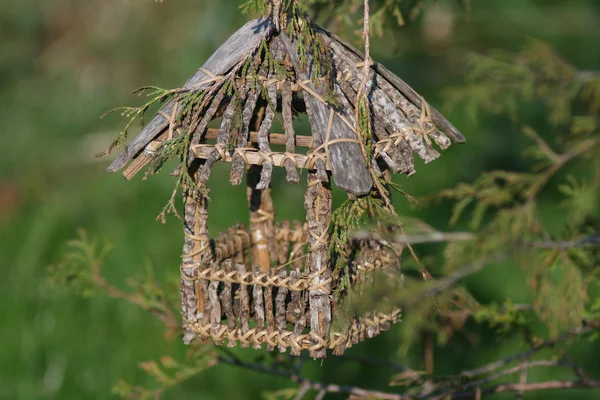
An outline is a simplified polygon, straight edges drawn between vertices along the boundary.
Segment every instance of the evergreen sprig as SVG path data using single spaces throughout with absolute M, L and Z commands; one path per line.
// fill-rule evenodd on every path
M 121 116 L 128 118 L 128 121 L 111 143 L 106 151 L 96 155 L 96 157 L 102 157 L 111 153 L 112 149 L 121 147 L 127 138 L 129 130 L 137 120 L 142 128 L 145 124 L 144 117 L 149 108 L 154 105 L 164 103 L 172 99 L 177 94 L 177 90 L 170 90 L 154 86 L 145 86 L 133 92 L 139 96 L 144 95 L 151 98 L 140 107 L 121 106 L 110 110 L 103 114 L 102 118 L 115 112 L 119 112 Z
M 469 211 L 470 229 L 480 229 L 475 242 L 453 243 L 446 247 L 447 267 L 456 268 L 467 259 L 475 259 L 507 247 L 514 251 L 514 260 L 522 266 L 532 293 L 533 310 L 553 335 L 578 326 L 591 307 L 589 295 L 596 273 L 588 267 L 596 254 L 594 249 L 578 245 L 589 221 L 597 221 L 600 193 L 600 162 L 596 155 L 600 149 L 600 142 L 595 105 L 600 100 L 589 86 L 594 79 L 587 74 L 582 74 L 545 44 L 531 40 L 521 52 L 494 51 L 486 55 L 473 56 L 469 62 L 471 66 L 470 85 L 449 91 L 450 103 L 466 102 L 468 114 L 490 112 L 508 116 L 532 143 L 522 155 L 531 162 L 528 171 L 497 170 L 483 173 L 472 184 L 460 183 L 454 188 L 442 191 L 436 197 L 454 200 L 451 224 L 455 224 Z M 549 143 L 531 127 L 522 123 L 521 106 L 537 101 L 546 106 L 548 123 L 555 125 L 560 133 L 553 145 Z M 545 218 L 540 203 L 547 193 L 559 193 L 563 198 L 556 203 L 552 224 Z M 568 164 L 578 165 L 585 175 L 561 174 Z M 600 223 L 595 222 L 595 229 L 600 229 Z M 582 100 L 588 107 L 580 107 Z M 590 114 L 581 114 L 582 110 L 587 110 Z

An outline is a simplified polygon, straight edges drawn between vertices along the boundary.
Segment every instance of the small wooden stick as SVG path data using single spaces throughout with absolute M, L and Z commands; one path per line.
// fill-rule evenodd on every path
M 231 130 L 233 122 L 233 119 L 239 106 L 240 96 L 236 93 L 230 100 L 230 102 L 225 111 L 221 122 L 220 133 L 217 139 L 217 145 L 225 146 L 229 141 L 231 134 Z M 208 181 L 210 174 L 210 170 L 215 163 L 221 158 L 221 153 L 216 149 L 214 149 L 206 160 L 200 172 L 199 180 L 204 183 Z M 243 97 L 244 93 L 241 94 Z
M 275 321 L 273 299 L 273 285 L 267 285 L 264 290 L 264 298 L 265 310 L 267 326 L 267 336 L 275 331 Z M 275 270 L 269 270 L 269 275 L 277 275 L 279 271 Z M 275 347 L 267 342 L 267 350 L 272 351 Z
M 389 135 L 404 131 L 408 133 L 421 130 L 415 119 L 410 120 L 388 95 L 385 91 L 378 87 L 373 83 L 369 97 L 377 119 L 382 120 Z M 344 46 L 323 34 L 323 37 L 333 50 L 334 59 L 337 67 L 344 71 L 343 76 L 351 85 L 355 91 L 359 91 L 361 86 L 360 73 L 356 67 L 357 57 L 347 50 Z M 439 157 L 439 153 L 426 143 L 421 134 L 411 134 L 409 142 L 411 147 L 425 163 L 431 162 Z M 384 79 L 378 79 L 372 70 L 371 73 L 372 77 L 378 81 L 384 81 Z M 405 105 L 406 110 L 414 114 L 414 110 Z M 402 95 L 398 92 L 396 97 Z
M 240 330 L 243 336 L 249 331 L 250 305 L 248 290 L 248 285 L 239 285 L 238 291 L 239 299 L 238 318 L 240 322 Z M 245 263 L 237 263 L 236 268 L 239 276 L 244 276 L 247 272 Z M 241 347 L 245 348 L 248 347 L 247 341 L 243 340 L 241 342 Z
M 218 293 L 219 281 L 214 280 L 210 282 L 208 290 L 208 295 L 210 303 L 210 316 L 211 330 L 214 336 L 213 335 L 216 346 L 222 344 L 223 340 L 221 339 L 217 339 L 217 335 L 220 329 L 221 325 L 221 305 L 219 299 Z M 219 265 L 215 262 L 212 267 L 212 272 L 215 273 L 219 270 Z
M 227 319 L 228 330 L 231 334 L 235 329 L 236 323 L 236 319 L 234 313 L 233 307 L 232 290 L 232 284 L 229 282 L 225 282 L 224 287 L 220 295 L 221 304 L 225 315 Z M 233 262 L 231 259 L 223 260 L 222 266 L 225 272 L 229 273 L 233 271 Z M 237 343 L 229 341 L 228 343 L 228 347 L 235 347 Z
M 404 164 L 405 166 L 404 155 L 393 144 L 385 151 L 380 151 L 380 155 L 391 169 L 396 173 L 406 172 L 408 174 L 407 170 L 403 169 Z M 389 136 L 384 127 L 384 125 L 380 118 L 376 118 L 376 113 L 372 110 L 371 114 L 373 130 L 377 139 L 382 140 L 389 139 Z M 337 83 L 341 91 L 354 107 L 356 107 L 356 92 L 346 79 L 342 77 Z M 334 60 L 340 59 L 339 56 L 334 56 Z M 344 71 L 340 70 L 340 74 L 344 75 Z M 373 109 L 373 105 L 374 104 L 370 103 L 371 109 Z M 410 154 L 410 158 L 412 161 L 412 151 Z M 339 68 L 343 68 L 343 65 Z
M 281 37 L 290 57 L 295 70 L 299 85 L 303 86 L 303 94 L 315 143 L 320 145 L 327 141 L 326 153 L 329 155 L 332 168 L 332 173 L 337 186 L 356 195 L 368 194 L 374 183 L 366 164 L 365 156 L 362 151 L 360 144 L 356 142 L 358 138 L 353 126 L 349 125 L 334 108 L 323 100 L 326 85 L 317 86 L 309 80 L 308 72 L 302 69 L 299 61 L 297 52 L 293 42 L 289 40 L 285 33 L 281 33 Z M 322 171 L 319 178 L 325 181 L 327 180 Z M 312 60 L 307 55 L 309 66 Z M 335 140 L 342 140 L 335 143 L 328 143 Z
M 294 333 L 292 337 L 292 341 L 302 334 L 304 329 L 306 326 L 306 318 L 305 314 L 306 306 L 306 299 L 301 291 L 292 291 L 291 300 L 286 315 L 287 320 L 294 323 Z M 298 280 L 301 273 L 297 270 L 290 271 L 290 284 L 293 286 Z M 300 355 L 301 352 L 293 346 L 290 348 L 290 355 Z
M 187 235 L 194 235 L 196 223 L 195 219 L 196 215 L 197 200 L 189 190 L 184 190 L 184 232 L 186 235 L 184 240 L 182 265 L 181 290 L 182 313 L 184 322 L 184 343 L 189 344 L 197 337 L 196 333 L 185 325 L 196 322 L 198 318 L 199 309 L 198 304 L 198 298 L 195 288 L 194 279 L 198 270 L 194 263 L 198 260 L 198 257 L 190 256 L 186 255 L 193 254 L 198 243 Z
M 236 147 L 240 148 L 244 148 L 248 147 L 249 141 L 249 128 L 260 93 L 260 89 L 252 88 L 247 97 L 242 114 L 242 126 L 239 132 L 237 140 Z M 243 173 L 245 169 L 244 161 L 241 155 L 237 154 L 234 154 L 232 160 L 232 166 L 230 176 L 230 183 L 235 186 L 240 184 L 242 179 Z M 254 131 L 255 136 L 254 141 L 256 143 L 259 135 Z M 206 137 L 210 139 L 210 129 Z M 247 85 L 251 85 L 250 81 Z
M 286 301 L 287 295 L 289 291 L 286 287 L 281 286 L 278 287 L 276 299 L 275 301 L 276 305 L 276 323 L 278 331 L 282 333 L 287 331 L 286 312 Z M 282 280 L 286 278 L 287 272 L 284 268 L 279 272 L 279 276 Z M 281 353 L 284 353 L 286 350 L 286 346 L 279 344 L 278 348 Z
M 190 149 L 188 153 L 188 164 L 194 161 L 194 155 L 191 146 L 202 142 L 205 132 L 209 123 L 213 118 L 219 109 L 224 98 L 226 91 L 222 84 L 218 90 L 211 104 L 203 115 L 198 125 L 192 134 L 190 141 Z M 220 129 L 219 132 L 220 135 Z
M 271 264 L 271 257 L 270 253 L 277 254 L 273 251 L 274 241 L 274 224 L 273 226 L 274 212 L 273 203 L 270 194 L 270 190 L 260 190 L 256 189 L 256 183 L 260 178 L 259 166 L 251 166 L 248 171 L 247 176 L 248 183 L 247 192 L 250 214 L 250 229 L 252 237 L 252 255 L 253 263 L 260 265 L 263 272 L 267 272 L 270 268 Z
M 324 341 L 328 340 L 331 318 L 331 303 L 329 293 L 331 286 L 331 273 L 328 256 L 329 244 L 328 230 L 332 204 L 332 196 L 329 182 L 322 183 L 314 173 L 308 173 L 308 185 L 304 202 L 307 215 L 309 255 L 308 260 L 308 265 L 312 278 L 313 289 L 309 291 L 310 321 L 311 331 Z M 310 351 L 310 356 L 316 358 L 324 358 L 326 354 L 326 346 L 321 347 Z M 313 341 L 313 346 L 317 347 L 320 343 Z
M 275 109 L 277 106 L 277 93 L 275 83 L 269 83 L 267 90 L 267 95 L 270 103 L 266 106 L 265 115 L 258 132 L 258 144 L 259 148 L 263 153 L 267 154 L 271 152 L 269 141 L 269 133 L 275 114 Z M 263 161 L 262 165 L 261 178 L 255 189 L 264 190 L 270 187 L 273 165 L 273 161 L 268 159 Z M 269 79 L 273 78 L 273 74 L 269 74 Z
M 261 331 L 265 329 L 265 314 L 263 298 L 263 289 L 261 285 L 255 284 L 253 287 L 253 297 L 254 315 L 254 319 L 256 323 L 256 330 Z M 255 264 L 252 268 L 253 274 L 255 278 L 260 275 L 262 271 L 260 265 Z M 255 349 L 261 349 L 261 344 L 255 342 L 252 347 Z
M 286 153 L 295 154 L 295 142 L 296 136 L 293 125 L 292 114 L 292 94 L 291 83 L 286 80 L 282 86 L 282 113 L 284 125 L 286 142 Z M 286 170 L 286 179 L 288 182 L 297 183 L 299 182 L 299 178 L 295 163 L 288 158 L 284 163 Z
M 144 152 L 137 157 L 122 174 L 129 181 L 146 166 L 153 159 L 155 150 L 160 146 L 167 136 L 165 132 L 165 134 L 149 144 Z M 228 152 L 224 161 L 229 162 L 233 162 L 230 180 L 233 186 L 240 183 L 243 175 L 244 167 L 244 161 L 240 155 L 236 153 L 232 157 Z M 244 135 L 242 130 L 240 130 L 237 147 L 242 148 L 247 147 L 249 143 L 258 143 L 258 132 L 253 131 L 249 133 L 249 137 L 243 145 L 240 140 Z M 286 135 L 272 132 L 269 136 L 269 141 L 271 144 L 286 145 Z M 311 147 L 312 139 L 310 136 L 297 135 L 296 142 L 297 147 Z M 189 147 L 198 153 L 198 157 L 206 159 L 210 153 L 211 149 L 207 147 L 197 147 L 197 145 L 192 145 Z M 220 133 L 220 129 L 214 128 L 208 128 L 204 137 L 206 139 L 217 139 Z M 272 156 L 274 165 L 281 166 L 285 166 L 285 154 L 280 153 Z M 293 154 L 296 159 L 296 163 L 299 168 L 305 168 L 307 157 L 300 154 Z M 258 165 L 262 162 L 259 155 L 247 154 L 249 162 Z M 241 166 L 241 170 L 237 170 Z
M 265 164 L 264 152 L 262 155 L 260 152 L 251 149 L 244 151 L 248 165 L 260 166 Z M 270 153 L 268 156 L 273 166 L 283 166 L 287 158 L 284 153 Z M 210 157 L 210 153 L 213 151 L 213 147 L 209 146 L 204 146 L 200 147 L 197 147 L 196 154 L 199 159 L 203 159 Z M 309 158 L 304 155 L 296 154 L 293 156 L 299 168 L 307 168 Z M 223 161 L 228 162 L 232 161 L 233 157 L 229 153 L 225 153 Z M 330 168 L 326 167 L 326 171 L 330 171 Z

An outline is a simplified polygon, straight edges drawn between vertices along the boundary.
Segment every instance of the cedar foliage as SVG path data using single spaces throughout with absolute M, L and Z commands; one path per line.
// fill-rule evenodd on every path
M 474 182 L 464 182 L 423 199 L 424 207 L 439 201 L 452 206 L 450 225 L 465 227 L 473 233 L 456 240 L 418 220 L 386 216 L 381 200 L 370 196 L 345 202 L 334 214 L 333 237 L 330 253 L 339 269 L 349 255 L 336 253 L 336 245 L 350 239 L 350 235 L 370 230 L 382 222 L 402 228 L 390 231 L 387 240 L 405 245 L 411 256 L 405 257 L 405 274 L 399 278 L 406 289 L 400 292 L 388 280 L 374 277 L 370 296 L 361 296 L 359 303 L 351 296 L 350 311 L 355 312 L 357 307 L 370 309 L 391 303 L 402 304 L 405 314 L 396 348 L 406 350 L 418 344 L 423 332 L 435 335 L 441 345 L 459 335 L 468 335 L 469 324 L 482 324 L 508 337 L 518 336 L 529 350 L 503 362 L 515 370 L 486 367 L 456 375 L 435 375 L 410 366 L 389 375 L 390 388 L 382 392 L 324 385 L 297 375 L 296 360 L 285 355 L 269 358 L 262 355 L 251 362 L 244 361 L 225 349 L 207 345 L 192 347 L 186 360 L 175 360 L 171 355 L 141 363 L 140 368 L 157 382 L 150 388 L 121 381 L 114 386 L 114 393 L 126 398 L 157 398 L 174 386 L 223 363 L 290 378 L 291 388 L 266 394 L 267 398 L 293 398 L 310 390 L 323 394 L 339 392 L 359 398 L 447 398 L 456 393 L 471 395 L 496 391 L 525 391 L 527 386 L 501 389 L 497 380 L 508 374 L 515 383 L 519 378 L 510 374 L 540 366 L 570 370 L 575 387 L 598 387 L 598 383 L 573 363 L 563 342 L 574 337 L 584 344 L 594 339 L 600 319 L 599 275 L 600 271 L 600 156 L 600 75 L 577 69 L 544 43 L 532 39 L 519 51 L 494 50 L 484 54 L 472 54 L 467 61 L 469 72 L 464 84 L 446 91 L 447 110 L 459 108 L 472 120 L 493 116 L 510 120 L 512 128 L 521 133 L 528 144 L 523 148 L 515 148 L 516 169 L 485 171 Z M 84 295 L 106 294 L 135 304 L 150 312 L 164 323 L 166 337 L 178 337 L 180 332 L 176 283 L 166 287 L 148 276 L 130 280 L 130 291 L 123 291 L 103 280 L 102 268 L 109 246 L 100 246 L 81 231 L 64 256 L 51 270 L 51 282 L 56 285 L 68 284 Z M 514 304 L 509 300 L 501 304 L 480 304 L 461 281 L 492 263 L 509 261 L 520 265 L 531 294 L 529 304 Z M 419 0 L 406 12 L 395 2 L 385 0 L 372 16 L 376 35 L 393 15 L 399 25 L 418 16 L 425 4 Z M 447 240 L 441 258 L 436 260 L 438 276 L 432 277 L 410 244 Z M 307 10 L 323 10 L 352 16 L 362 1 L 330 2 L 310 0 L 297 3 Z M 169 100 L 178 93 L 150 87 L 151 101 L 140 107 L 121 110 L 129 117 L 140 118 L 152 102 Z M 543 111 L 548 124 L 533 127 L 527 123 L 527 110 L 533 106 Z M 260 12 L 265 3 L 259 0 L 244 2 L 243 10 Z M 169 143 L 167 156 L 179 155 L 180 142 Z M 546 219 L 540 209 L 552 207 L 552 222 Z M 129 122 L 114 145 L 121 143 L 131 123 Z M 549 360 L 540 360 L 538 354 L 542 349 Z M 186 135 L 179 135 L 176 140 L 185 140 Z

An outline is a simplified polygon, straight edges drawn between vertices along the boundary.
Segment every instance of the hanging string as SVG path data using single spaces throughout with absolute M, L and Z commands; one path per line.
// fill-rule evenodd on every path
M 363 76 L 357 95 L 357 105 L 361 99 L 366 87 L 368 79 L 371 64 L 370 53 L 370 17 L 369 0 L 364 0 L 364 9 L 363 26 L 363 30 L 362 37 L 364 41 L 365 53 L 365 58 L 363 66 Z
M 368 97 L 370 88 L 366 86 L 369 82 L 369 75 L 372 64 L 370 53 L 370 13 L 369 0 L 364 0 L 363 5 L 363 30 L 362 37 L 364 41 L 365 55 L 364 61 L 362 67 L 362 73 L 363 77 L 356 96 L 356 102 L 357 106 L 355 110 L 356 130 L 360 136 L 361 130 L 361 116 L 363 122 L 366 122 L 366 134 L 370 135 L 372 131 L 370 112 L 370 103 Z M 387 189 L 381 184 L 378 177 L 371 164 L 371 154 L 368 155 L 364 143 L 361 143 L 361 147 L 364 156 L 368 163 L 368 167 L 375 186 L 383 200 L 387 209 L 395 214 L 395 210 L 387 193 Z M 366 115 L 361 115 L 361 109 Z

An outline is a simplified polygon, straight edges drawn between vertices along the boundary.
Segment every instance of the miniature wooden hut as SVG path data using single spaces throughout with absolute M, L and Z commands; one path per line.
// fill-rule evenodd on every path
M 367 280 L 371 271 L 383 271 L 398 275 L 400 259 L 398 249 L 374 239 L 348 241 L 344 250 L 350 255 L 345 271 L 335 270 L 330 259 L 330 219 L 332 211 L 331 180 L 351 196 L 360 197 L 378 191 L 377 181 L 389 171 L 410 175 L 414 173 L 413 152 L 427 164 L 439 156 L 432 143 L 445 150 L 454 141 L 461 142 L 465 139 L 448 121 L 400 79 L 379 64 L 370 66 L 369 86 L 370 138 L 358 129 L 357 94 L 362 79 L 360 67 L 364 57 L 349 44 L 297 14 L 278 11 L 266 18 L 250 21 L 230 37 L 171 99 L 111 165 L 109 171 L 117 171 L 134 159 L 123 174 L 129 179 L 155 158 L 162 149 L 183 143 L 181 173 L 190 178 L 184 186 L 185 218 L 184 228 L 185 238 L 181 268 L 181 293 L 185 342 L 211 339 L 217 344 L 275 348 L 297 355 L 307 349 L 312 357 L 325 357 L 327 348 L 340 355 L 353 344 L 378 334 L 400 318 L 401 311 L 395 307 L 354 316 L 343 323 L 336 323 L 341 281 L 344 276 L 352 284 Z M 208 200 L 203 190 L 209 179 L 211 168 L 218 161 L 231 163 L 231 184 L 238 185 L 247 171 L 250 226 L 237 225 L 212 240 L 208 234 Z M 285 167 L 287 182 L 299 183 L 299 169 L 308 170 L 305 196 L 306 222 L 276 222 L 270 192 L 271 175 L 274 167 Z M 293 118 L 296 113 L 306 113 L 311 126 L 311 135 L 299 135 L 294 129 Z M 278 116 L 282 122 L 284 133 L 270 133 L 272 122 Z M 221 117 L 220 128 L 210 129 L 208 123 Z M 285 152 L 271 151 L 272 144 L 285 145 Z

